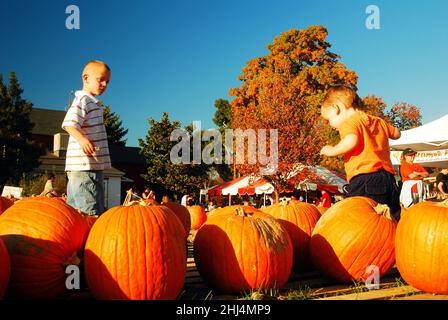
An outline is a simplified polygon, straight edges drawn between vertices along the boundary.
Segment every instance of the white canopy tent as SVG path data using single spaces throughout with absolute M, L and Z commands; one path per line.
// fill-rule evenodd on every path
M 391 149 L 391 159 L 393 164 L 396 165 L 400 164 L 401 151 L 407 148 L 411 148 L 418 152 L 414 161 L 415 162 L 427 167 L 439 167 L 441 168 L 448 167 L 448 114 L 438 119 L 418 127 L 408 130 L 402 131 L 400 139 L 394 140 L 389 140 L 389 144 Z

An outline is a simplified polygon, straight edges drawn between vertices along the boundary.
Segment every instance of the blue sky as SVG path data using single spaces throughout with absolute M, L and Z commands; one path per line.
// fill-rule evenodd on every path
M 63 110 L 67 106 L 69 92 L 81 88 L 81 70 L 87 60 L 98 59 L 106 61 L 112 69 L 112 77 L 108 90 L 101 98 L 121 117 L 128 130 L 128 146 L 138 146 L 137 140 L 144 137 L 148 129 L 147 117 L 159 119 L 164 111 L 169 112 L 170 120 L 180 120 L 183 125 L 200 120 L 203 128 L 213 128 L 214 101 L 219 98 L 230 99 L 228 89 L 239 85 L 237 78 L 246 62 L 255 57 L 267 54 L 266 45 L 282 32 L 294 28 L 303 29 L 311 25 L 324 25 L 330 34 L 327 39 L 332 45 L 332 51 L 340 55 L 342 62 L 359 75 L 358 88 L 361 96 L 372 94 L 382 97 L 389 106 L 398 101 L 404 101 L 421 107 L 424 124 L 447 114 L 448 62 L 448 0 L 413 1 L 391 0 L 287 1 L 240 0 L 140 1 L 106 1 L 0 0 L 0 28 L 1 32 L 0 71 L 5 78 L 10 71 L 15 71 L 24 90 L 24 97 L 32 102 L 35 107 Z M 380 8 L 380 30 L 370 30 L 365 27 L 366 7 L 372 3 Z M 80 10 L 80 30 L 68 30 L 65 25 L 67 5 L 76 4 Z

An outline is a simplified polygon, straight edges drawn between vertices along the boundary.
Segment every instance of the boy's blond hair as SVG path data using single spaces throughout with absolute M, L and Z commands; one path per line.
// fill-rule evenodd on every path
M 91 60 L 85 64 L 83 71 L 83 74 L 87 73 L 88 70 L 92 67 L 104 67 L 110 72 L 111 70 L 109 66 L 105 63 L 103 61 L 97 60 Z
M 323 101 L 322 106 L 323 109 L 327 108 L 334 104 L 338 102 L 342 103 L 346 108 L 353 108 L 358 109 L 362 107 L 362 102 L 354 89 L 348 86 L 338 85 L 339 86 L 334 86 L 328 89 Z

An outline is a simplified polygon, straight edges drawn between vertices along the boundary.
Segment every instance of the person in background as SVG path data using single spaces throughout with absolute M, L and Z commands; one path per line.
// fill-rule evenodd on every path
M 154 193 L 150 188 L 146 187 L 143 192 L 142 194 L 142 198 L 145 200 L 152 199 L 156 198 L 155 197 Z
M 416 152 L 410 148 L 406 148 L 403 152 L 401 158 L 400 174 L 402 181 L 402 186 L 400 194 L 400 201 L 406 208 L 412 205 L 424 200 L 424 194 L 423 179 L 429 175 L 429 174 L 421 165 L 414 163 Z
M 327 191 L 323 190 L 321 191 L 322 195 L 321 197 L 318 205 L 326 208 L 330 208 L 331 206 L 331 196 Z
M 208 202 L 207 209 L 209 212 L 215 209 L 216 207 L 213 201 L 211 200 Z
M 185 194 L 182 198 L 181 201 L 181 205 L 186 206 L 184 207 L 188 206 L 188 202 L 189 194 Z
M 441 170 L 441 171 L 436 177 L 436 187 L 437 187 L 436 191 L 441 195 L 442 199 L 447 199 L 448 197 L 448 168 L 445 168 Z
M 39 195 L 49 197 L 58 197 L 58 194 L 54 188 L 54 184 L 56 179 L 55 174 L 51 173 L 50 173 L 47 178 L 47 179 L 43 192 Z

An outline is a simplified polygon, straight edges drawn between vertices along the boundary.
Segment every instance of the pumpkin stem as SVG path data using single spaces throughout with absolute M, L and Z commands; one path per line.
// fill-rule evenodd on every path
M 448 208 L 448 199 L 447 199 L 443 201 L 438 203 L 437 205 L 441 207 Z
M 78 257 L 76 252 L 74 252 L 71 257 L 70 257 L 65 261 L 64 266 L 73 265 L 79 265 L 81 261 L 79 257 Z
M 135 200 L 128 202 L 123 205 L 127 207 L 130 206 L 136 205 L 143 206 L 150 206 L 153 204 L 151 203 L 146 202 L 143 200 Z
M 251 215 L 251 213 L 249 213 L 245 212 L 243 207 L 242 206 L 238 206 L 235 210 L 236 210 L 236 214 L 239 216 L 246 217 Z
M 285 200 L 287 201 L 282 201 L 278 204 L 281 206 L 286 206 L 290 204 L 290 200 Z
M 390 220 L 392 220 L 392 217 L 390 212 L 390 208 L 385 204 L 379 204 L 373 209 L 375 210 L 377 214 L 382 215 L 389 219 Z

